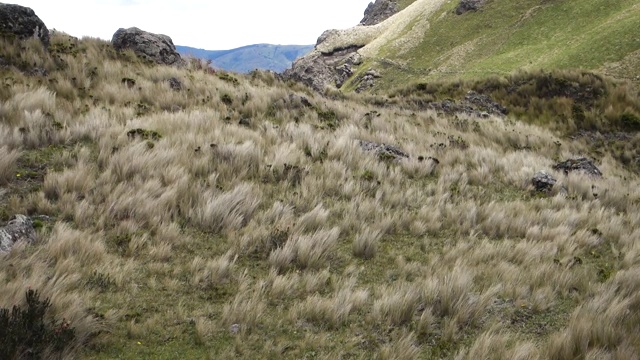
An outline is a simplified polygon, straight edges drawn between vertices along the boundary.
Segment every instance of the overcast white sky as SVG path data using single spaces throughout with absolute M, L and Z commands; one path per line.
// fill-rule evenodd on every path
M 56 29 L 77 37 L 88 36 L 110 40 L 114 32 L 119 28 L 137 27 L 150 32 L 166 34 L 172 38 L 174 44 L 214 50 L 228 49 L 257 43 L 286 44 L 313 44 L 325 29 L 348 28 L 358 24 L 370 0 L 235 0 L 215 1 L 193 0 L 81 0 L 9 0 L 4 3 L 14 3 L 32 8 L 49 29 Z

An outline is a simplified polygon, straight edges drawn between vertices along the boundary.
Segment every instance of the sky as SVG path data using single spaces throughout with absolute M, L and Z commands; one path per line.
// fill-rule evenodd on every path
M 67 0 L 11 0 L 6 2 L 31 7 L 50 30 L 55 29 L 77 37 L 87 36 L 110 40 L 114 32 L 120 28 L 137 27 L 143 30 L 170 36 L 175 44 L 210 50 L 224 50 L 252 44 L 265 43 L 285 45 L 297 44 L 301 45 L 314 44 L 324 30 L 349 28 L 358 24 L 370 0 L 235 0 L 215 1 L 193 0 Z

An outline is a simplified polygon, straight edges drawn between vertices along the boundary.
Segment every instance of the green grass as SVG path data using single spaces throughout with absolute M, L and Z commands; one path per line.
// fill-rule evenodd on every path
M 640 48 L 640 38 L 637 34 L 637 25 L 640 21 L 640 6 L 633 0 L 608 1 L 604 0 L 566 1 L 551 1 L 529 0 L 519 1 L 496 0 L 488 1 L 480 11 L 456 15 L 454 10 L 458 2 L 454 1 L 445 4 L 432 17 L 420 43 L 406 52 L 400 52 L 391 44 L 382 47 L 377 57 L 407 64 L 401 68 L 378 63 L 385 71 L 386 76 L 379 82 L 382 89 L 397 86 L 408 79 L 477 78 L 495 74 L 507 74 L 519 69 L 561 69 L 580 68 L 596 70 L 603 68 L 605 64 L 618 62 Z M 617 74 L 622 77 L 633 77 L 632 69 L 629 73 Z M 414 21 L 405 28 L 405 33 L 414 25 Z

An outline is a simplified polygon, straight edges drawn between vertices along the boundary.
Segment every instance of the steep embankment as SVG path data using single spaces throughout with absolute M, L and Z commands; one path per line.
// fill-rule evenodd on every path
M 638 81 L 637 63 L 640 56 L 640 37 L 637 32 L 637 26 L 640 22 L 640 5 L 637 1 L 627 0 L 613 2 L 604 0 L 563 1 L 530 0 L 518 1 L 498 0 L 478 2 L 478 10 L 457 13 L 461 1 L 430 0 L 418 0 L 405 7 L 387 20 L 372 26 L 357 26 L 350 29 L 328 32 L 325 40 L 316 47 L 316 53 L 331 54 L 337 49 L 353 48 L 360 57 L 358 62 L 348 64 L 352 67 L 348 82 L 344 82 L 346 90 L 356 89 L 368 72 L 375 72 L 377 88 L 387 88 L 419 80 L 457 78 L 474 78 L 498 74 L 507 74 L 519 69 L 529 70 L 578 68 L 601 71 L 615 76 Z M 337 68 L 344 64 L 338 61 Z

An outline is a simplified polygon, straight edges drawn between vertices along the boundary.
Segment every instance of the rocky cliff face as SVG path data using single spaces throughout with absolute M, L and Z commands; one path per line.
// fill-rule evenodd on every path
M 31 8 L 25 7 L 18 5 L 0 3 L 0 36 L 14 36 L 23 40 L 34 36 L 40 39 L 46 47 L 49 43 L 49 31 L 44 23 L 35 13 Z
M 370 2 L 366 10 L 365 9 L 364 18 L 361 20 L 360 24 L 367 26 L 375 25 L 385 20 L 391 16 L 398 12 L 398 5 L 396 0 L 376 0 L 374 4 L 374 2 Z
M 352 76 L 353 72 L 353 67 L 361 64 L 361 57 L 356 51 L 361 47 L 356 45 L 344 48 L 339 48 L 324 52 L 319 49 L 320 45 L 332 36 L 332 30 L 324 32 L 319 39 L 314 50 L 307 55 L 300 58 L 293 63 L 292 67 L 284 72 L 284 77 L 301 82 L 320 92 L 324 91 L 327 86 L 333 86 L 340 88 L 348 78 Z
M 373 27 L 398 12 L 397 2 L 393 0 L 376 0 L 376 3 L 370 3 L 366 10 L 360 25 L 353 29 L 345 30 L 327 30 L 318 38 L 315 48 L 307 55 L 295 61 L 290 69 L 286 70 L 283 74 L 285 78 L 301 82 L 320 92 L 324 91 L 327 87 L 341 88 L 346 81 L 354 75 L 357 66 L 362 65 L 362 57 L 357 51 L 367 44 L 361 40 L 368 37 L 366 28 Z M 356 91 L 372 87 L 375 80 L 379 75 L 374 72 L 368 71 L 362 77 L 363 86 L 357 86 Z M 350 33 L 357 34 L 352 41 L 344 41 L 350 37 Z

